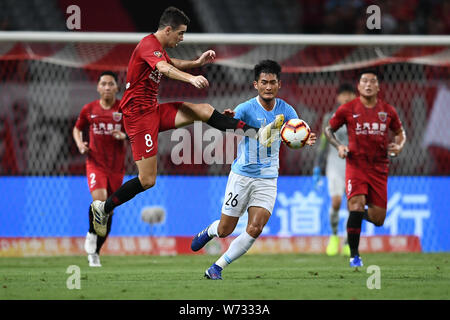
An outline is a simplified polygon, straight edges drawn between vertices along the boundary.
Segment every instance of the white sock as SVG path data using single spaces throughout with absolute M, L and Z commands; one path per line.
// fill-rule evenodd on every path
M 337 235 L 338 231 L 339 217 L 339 210 L 336 210 L 336 211 L 331 207 L 330 206 L 329 214 L 331 227 L 333 235 Z
M 241 234 L 231 242 L 229 247 L 227 251 L 216 261 L 216 265 L 220 266 L 222 269 L 235 260 L 247 252 L 253 244 L 256 239 L 252 237 L 245 231 Z
M 220 220 L 216 220 L 210 225 L 207 232 L 210 237 L 217 237 L 218 235 L 218 227 Z

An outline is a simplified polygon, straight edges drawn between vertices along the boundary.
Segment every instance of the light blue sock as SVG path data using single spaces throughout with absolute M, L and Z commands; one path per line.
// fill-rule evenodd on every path
M 241 234 L 231 242 L 229 247 L 227 251 L 216 261 L 216 265 L 220 266 L 222 269 L 235 260 L 246 253 L 250 248 L 253 244 L 256 239 L 252 237 L 245 231 Z

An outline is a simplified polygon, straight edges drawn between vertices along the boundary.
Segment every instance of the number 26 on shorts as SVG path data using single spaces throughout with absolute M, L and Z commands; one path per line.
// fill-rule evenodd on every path
M 231 192 L 229 192 L 227 197 L 227 201 L 224 203 L 228 206 L 231 205 L 232 207 L 236 207 L 238 203 L 238 199 L 237 201 L 238 194 L 236 194 L 233 198 L 233 193 Z

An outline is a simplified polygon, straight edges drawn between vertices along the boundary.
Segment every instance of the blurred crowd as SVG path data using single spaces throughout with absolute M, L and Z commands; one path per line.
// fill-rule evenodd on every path
M 160 14 L 165 7 L 171 5 L 177 6 L 193 18 L 208 6 L 209 11 L 205 11 L 195 19 L 191 19 L 190 32 L 216 32 L 235 33 L 239 32 L 266 33 L 272 31 L 274 23 L 277 28 L 276 32 L 292 33 L 323 34 L 450 34 L 450 0 L 223 0 L 219 2 L 209 2 L 209 0 L 171 0 L 152 4 L 153 11 L 142 10 L 142 2 L 129 0 L 108 0 L 108 7 L 113 8 L 108 12 L 103 12 L 102 1 L 79 0 L 75 1 L 83 10 L 83 31 L 142 31 L 152 31 Z M 55 0 L 51 1 L 33 0 L 25 2 L 10 0 L 0 0 L 0 30 L 35 30 L 58 31 L 66 30 L 65 20 L 67 17 L 65 8 L 74 1 L 68 0 Z M 370 30 L 366 25 L 369 15 L 366 11 L 371 4 L 380 7 L 381 29 Z M 211 31 L 211 24 L 217 25 L 219 29 Z M 241 23 L 235 23 L 238 18 L 245 20 Z M 210 20 L 205 20 L 203 16 L 210 16 Z M 123 20 L 130 20 L 125 26 Z M 111 24 L 111 19 L 117 23 Z M 102 11 L 101 15 L 96 13 Z
M 383 0 L 379 1 L 367 0 L 318 0 L 314 1 L 306 0 L 299 0 L 301 9 L 300 26 L 302 33 L 327 34 L 370 34 L 374 33 L 387 34 L 450 34 L 450 1 L 446 0 Z M 367 7 L 373 4 L 377 5 L 380 9 L 381 23 L 381 30 L 371 30 L 366 27 L 366 22 L 370 14 L 366 13 Z

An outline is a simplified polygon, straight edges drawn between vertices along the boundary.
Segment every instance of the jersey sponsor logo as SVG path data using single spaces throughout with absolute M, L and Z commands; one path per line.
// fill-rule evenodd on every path
M 157 69 L 153 70 L 149 75 L 149 78 L 155 82 L 155 83 L 159 84 L 161 80 L 162 76 L 162 73 Z
M 360 114 L 353 114 L 353 118 L 356 118 L 360 116 Z
M 372 122 L 374 123 L 365 122 L 361 125 L 360 123 L 356 123 L 355 134 L 358 135 L 362 135 L 360 134 L 367 135 L 384 135 L 387 129 L 387 125 L 384 123 L 380 123 Z
M 159 51 L 154 51 L 154 55 L 159 58 L 163 57 L 162 56 L 162 53 Z
M 122 118 L 122 113 L 118 112 L 113 112 L 113 120 L 117 122 L 119 122 Z
M 99 135 L 111 135 L 113 130 L 120 131 L 121 131 L 121 124 L 98 122 L 100 123 L 93 123 L 93 125 L 92 129 L 94 134 Z
M 91 120 L 92 119 L 97 117 L 97 115 L 91 114 L 90 118 L 91 116 Z
M 380 121 L 385 122 L 386 122 L 387 118 L 387 112 L 378 112 L 378 116 L 380 120 Z

